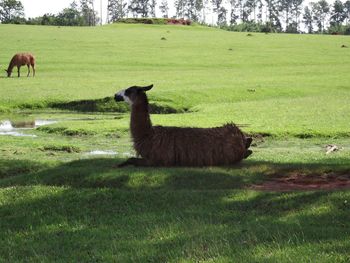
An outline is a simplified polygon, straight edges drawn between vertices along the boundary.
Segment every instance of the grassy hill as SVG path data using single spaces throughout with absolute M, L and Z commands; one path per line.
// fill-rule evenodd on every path
M 54 120 L 55 124 L 19 131 L 32 137 L 0 136 L 0 262 L 311 262 L 349 262 L 350 190 L 281 192 L 271 191 L 258 191 L 253 187 L 277 177 L 288 180 L 300 175 L 321 181 L 330 177 L 350 178 L 350 86 L 349 81 L 350 49 L 340 47 L 344 44 L 350 46 L 349 37 L 337 36 L 271 34 L 255 34 L 235 33 L 197 26 L 117 25 L 89 28 L 77 28 L 0 25 L 0 55 L 0 70 L 4 73 L 0 79 L 0 121 L 9 120 L 15 123 L 38 120 Z M 261 134 L 255 137 L 252 157 L 235 166 L 198 168 L 116 168 L 117 164 L 134 154 L 130 140 L 127 108 L 108 99 L 118 90 L 131 85 L 156 84 L 149 93 L 153 109 L 177 114 L 152 114 L 154 124 L 209 127 L 232 121 L 244 125 L 244 131 Z M 4 69 L 13 54 L 20 51 L 32 51 L 37 57 L 37 76 L 33 78 L 5 78 Z M 325 153 L 327 144 L 337 144 L 341 150 L 330 154 Z M 95 150 L 115 151 L 115 155 L 90 155 Z M 27 75 L 24 67 L 21 75 Z
M 5 67 L 13 54 L 19 51 L 31 51 L 37 56 L 37 79 L 0 79 L 0 106 L 3 111 L 15 108 L 47 107 L 51 102 L 67 102 L 79 100 L 94 100 L 111 96 L 119 89 L 137 84 L 155 84 L 155 89 L 150 93 L 152 101 L 179 109 L 189 109 L 197 112 L 180 117 L 155 118 L 155 122 L 182 125 L 213 126 L 229 121 L 250 124 L 250 130 L 264 133 L 300 135 L 304 133 L 320 135 L 328 135 L 349 136 L 350 111 L 347 105 L 349 100 L 349 91 L 350 49 L 340 47 L 350 42 L 346 36 L 297 35 L 281 34 L 255 34 L 248 36 L 244 33 L 235 33 L 197 26 L 190 27 L 146 25 L 114 25 L 92 28 L 74 28 L 0 25 L 0 34 L 8 36 L 0 42 L 0 64 Z M 27 71 L 23 67 L 22 75 Z

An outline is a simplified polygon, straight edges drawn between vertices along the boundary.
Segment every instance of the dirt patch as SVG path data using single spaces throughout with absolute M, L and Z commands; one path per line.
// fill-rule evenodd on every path
M 308 174 L 294 173 L 289 175 L 283 176 L 278 175 L 274 176 L 269 180 L 261 184 L 249 187 L 254 190 L 267 191 L 285 191 L 320 190 L 329 190 L 346 189 L 350 189 L 350 173 L 344 174 L 329 173 L 327 174 Z

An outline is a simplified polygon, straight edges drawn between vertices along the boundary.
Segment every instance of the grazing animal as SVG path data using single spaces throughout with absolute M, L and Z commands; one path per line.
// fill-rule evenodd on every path
M 35 59 L 33 55 L 29 53 L 19 53 L 14 55 L 10 62 L 7 70 L 4 70 L 7 72 L 7 76 L 10 78 L 14 67 L 17 67 L 18 73 L 18 77 L 20 77 L 20 70 L 21 66 L 25 66 L 26 65 L 28 69 L 28 72 L 27 77 L 29 77 L 30 73 L 30 66 L 32 67 L 33 73 L 33 78 L 35 75 Z
M 149 113 L 149 104 L 146 94 L 154 85 L 144 87 L 134 86 L 119 92 L 114 96 L 116 101 L 125 101 L 131 104 L 131 116 L 130 127 L 134 145 L 137 155 L 143 158 L 131 158 L 118 166 L 120 167 L 128 165 L 145 166 L 209 166 L 230 165 L 238 162 L 252 154 L 252 151 L 248 150 L 253 138 L 247 138 L 237 126 L 233 124 L 227 124 L 221 127 L 211 128 L 191 128 L 152 126 Z

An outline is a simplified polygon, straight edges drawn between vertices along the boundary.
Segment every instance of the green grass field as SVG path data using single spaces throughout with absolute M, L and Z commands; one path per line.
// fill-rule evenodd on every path
M 324 176 L 331 173 L 349 176 L 350 170 L 350 49 L 340 47 L 344 44 L 350 46 L 350 38 L 343 36 L 260 34 L 235 33 L 197 26 L 131 25 L 112 25 L 90 28 L 78 28 L 0 25 L 0 54 L 0 111 L 0 121 L 8 120 L 15 121 L 41 119 L 55 120 L 57 123 L 21 132 L 38 137 L 0 136 L 0 262 L 315 262 L 350 262 L 350 194 L 348 190 L 324 191 L 267 192 L 253 190 L 251 186 L 262 183 L 277 175 L 282 177 L 296 174 Z M 152 83 L 156 86 L 149 93 L 151 103 L 160 109 L 170 109 L 174 114 L 155 114 L 151 116 L 154 124 L 183 126 L 212 127 L 228 122 L 240 123 L 246 132 L 266 135 L 255 140 L 252 157 L 233 167 L 183 168 L 116 168 L 117 163 L 134 154 L 130 140 L 128 107 L 103 99 L 128 86 Z M 37 60 L 37 77 L 26 78 L 26 68 L 22 68 L 22 78 L 5 78 L 4 70 L 13 54 L 22 51 L 34 52 Z M 336 144 L 342 149 L 331 154 L 325 154 L 326 144 Z M 93 150 L 114 151 L 115 155 L 94 156 L 89 154 Z M 70 104 L 83 111 L 71 111 Z

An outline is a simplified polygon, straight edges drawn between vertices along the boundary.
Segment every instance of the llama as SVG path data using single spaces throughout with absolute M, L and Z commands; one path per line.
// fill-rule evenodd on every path
M 35 59 L 33 55 L 29 53 L 19 53 L 14 55 L 10 62 L 7 70 L 4 70 L 7 72 L 7 76 L 10 78 L 14 67 L 17 67 L 18 73 L 18 77 L 20 77 L 20 70 L 21 66 L 27 65 L 28 71 L 27 77 L 29 77 L 30 73 L 30 66 L 32 67 L 33 71 L 33 78 L 35 75 Z
M 234 164 L 248 157 L 253 152 L 248 149 L 252 141 L 252 138 L 247 138 L 237 126 L 233 124 L 227 124 L 221 127 L 209 128 L 170 127 L 156 126 L 152 126 L 149 113 L 149 106 L 147 96 L 145 92 L 151 90 L 153 85 L 145 87 L 134 86 L 119 92 L 115 95 L 115 101 L 127 101 L 131 106 L 131 114 L 130 127 L 134 145 L 137 155 L 142 158 L 130 158 L 125 162 L 119 165 L 120 168 L 127 165 L 144 166 L 191 166 L 195 167 L 229 165 Z

